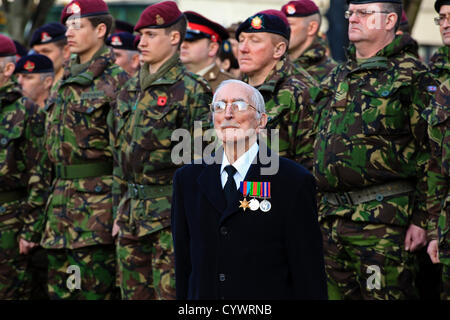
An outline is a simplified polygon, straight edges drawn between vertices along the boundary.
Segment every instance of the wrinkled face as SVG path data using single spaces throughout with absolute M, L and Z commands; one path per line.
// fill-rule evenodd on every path
M 84 54 L 96 47 L 101 39 L 99 39 L 99 28 L 101 24 L 94 28 L 88 18 L 85 17 L 81 18 L 71 18 L 67 19 L 66 24 L 67 29 L 66 34 L 68 45 L 71 53 L 74 53 L 80 55 Z
M 216 101 L 223 101 L 229 104 L 224 111 L 219 113 L 217 112 L 214 113 L 214 125 L 218 138 L 224 143 L 232 143 L 240 141 L 244 141 L 248 139 L 259 131 L 260 119 L 257 119 L 258 115 L 257 111 L 251 107 L 244 111 L 232 111 L 231 102 L 238 101 L 244 101 L 251 105 L 250 97 L 250 93 L 247 88 L 235 83 L 230 83 L 221 88 L 216 97 Z
M 289 51 L 294 50 L 300 47 L 304 44 L 307 39 L 307 31 L 308 25 L 304 18 L 302 17 L 287 17 L 291 30 L 290 40 L 289 45 Z
M 166 34 L 165 29 L 144 28 L 139 30 L 141 37 L 138 47 L 141 53 L 143 61 L 151 65 L 159 63 L 165 60 L 171 52 L 172 47 L 170 41 L 170 34 Z
M 115 58 L 115 64 L 117 64 L 129 74 L 134 74 L 135 70 L 132 64 L 133 63 L 132 56 L 140 54 L 136 51 L 133 51 L 113 48 L 112 50 L 113 50 Z
M 446 18 L 440 25 L 440 30 L 442 38 L 444 45 L 449 46 L 450 46 L 450 20 L 449 22 L 450 16 L 450 5 L 442 5 L 440 9 L 440 16 L 446 16 Z
M 54 69 L 56 74 L 59 70 L 60 70 L 64 62 L 64 56 L 62 48 L 58 47 L 55 43 L 48 43 L 46 44 L 41 44 L 35 45 L 34 44 L 33 49 L 36 53 L 47 56 L 53 63 Z
M 378 38 L 380 35 L 385 33 L 385 23 L 387 15 L 380 11 L 384 11 L 381 3 L 373 3 L 371 4 L 361 4 L 357 5 L 351 4 L 350 5 L 348 10 L 355 12 L 349 18 L 349 27 L 348 32 L 349 40 L 354 43 L 365 41 L 372 41 Z M 377 13 L 364 14 L 364 12 L 372 12 L 374 11 Z
M 200 39 L 193 41 L 183 41 L 180 51 L 180 58 L 183 64 L 187 64 L 198 65 L 202 63 L 209 58 L 208 54 L 209 50 L 210 40 L 205 38 L 204 39 Z
M 39 97 L 46 93 L 46 89 L 43 81 L 40 74 L 18 74 L 18 81 L 22 89 L 23 95 L 33 101 L 38 101 Z
M 271 34 L 266 32 L 250 33 L 241 32 L 239 36 L 238 56 L 238 60 L 241 72 L 249 75 L 262 69 L 273 63 L 274 59 L 273 55 L 275 47 L 272 40 Z

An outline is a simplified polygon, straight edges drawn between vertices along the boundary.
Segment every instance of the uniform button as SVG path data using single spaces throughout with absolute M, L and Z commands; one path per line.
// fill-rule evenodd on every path
M 0 213 L 4 213 L 6 210 L 3 206 L 0 206 Z
M 90 113 L 95 109 L 93 107 L 89 107 L 87 110 L 88 113 Z
M 96 186 L 94 190 L 96 191 L 94 192 L 101 192 L 102 190 L 102 186 Z
M 223 235 L 227 235 L 228 233 L 228 231 L 226 227 L 224 226 L 223 225 L 220 229 L 220 233 Z
M 2 145 L 6 145 L 8 142 L 9 141 L 5 138 L 2 138 L 0 141 L 0 142 Z
M 384 196 L 380 194 L 377 194 L 376 196 L 376 200 L 380 202 L 384 199 Z
M 219 274 L 219 281 L 224 282 L 225 280 L 225 274 Z

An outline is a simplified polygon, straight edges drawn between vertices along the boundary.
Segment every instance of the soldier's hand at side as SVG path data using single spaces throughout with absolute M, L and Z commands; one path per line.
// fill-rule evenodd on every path
M 427 250 L 427 252 L 432 262 L 433 263 L 435 264 L 440 263 L 438 252 L 438 241 L 436 240 L 432 240 L 429 244 Z
M 114 221 L 112 231 L 112 237 L 114 237 L 118 234 L 119 230 L 119 227 L 117 223 L 117 219 L 115 220 Z
M 28 254 L 32 248 L 33 248 L 39 245 L 38 243 L 30 242 L 25 240 L 21 238 L 20 237 L 19 244 L 19 253 L 22 254 Z
M 426 230 L 417 226 L 413 224 L 411 224 L 408 229 L 406 233 L 405 242 L 405 250 L 408 251 L 412 252 L 425 246 L 427 242 L 426 239 Z

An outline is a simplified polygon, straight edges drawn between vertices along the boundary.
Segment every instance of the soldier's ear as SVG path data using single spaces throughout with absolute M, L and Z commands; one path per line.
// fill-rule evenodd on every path
M 14 72 L 15 68 L 15 64 L 11 62 L 7 62 L 4 67 L 3 69 L 3 73 L 6 78 L 8 78 L 12 76 Z
M 209 51 L 208 53 L 209 57 L 215 57 L 217 54 L 219 49 L 219 45 L 218 42 L 215 42 L 211 41 L 209 45 Z
M 174 30 L 170 32 L 170 41 L 171 45 L 176 46 L 178 46 L 181 41 L 181 39 L 180 32 L 175 30 Z
M 287 46 L 285 42 L 279 42 L 275 45 L 274 52 L 274 56 L 273 54 L 274 59 L 280 59 L 285 53 L 287 49 Z
M 396 13 L 390 13 L 387 15 L 386 22 L 386 30 L 390 31 L 395 29 L 395 26 L 399 17 L 398 17 Z

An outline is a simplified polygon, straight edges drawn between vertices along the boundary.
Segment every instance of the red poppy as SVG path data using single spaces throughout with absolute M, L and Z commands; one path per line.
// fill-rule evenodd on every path
M 158 106 L 162 106 L 166 105 L 167 99 L 167 97 L 165 97 L 161 96 L 163 97 L 158 97 L 157 104 Z

